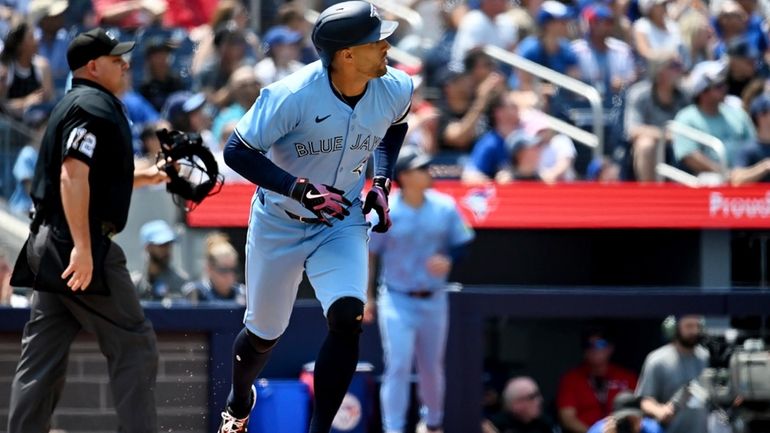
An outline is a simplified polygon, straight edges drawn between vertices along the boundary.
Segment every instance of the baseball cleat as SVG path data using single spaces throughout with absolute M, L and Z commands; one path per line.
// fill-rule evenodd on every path
M 247 433 L 248 429 L 248 425 L 249 415 L 243 418 L 236 418 L 231 412 L 229 407 L 226 407 L 224 411 L 221 413 L 222 421 L 218 430 L 217 433 Z M 252 384 L 251 390 L 252 400 L 251 409 L 253 410 L 256 400 L 257 395 L 256 393 L 256 389 Z

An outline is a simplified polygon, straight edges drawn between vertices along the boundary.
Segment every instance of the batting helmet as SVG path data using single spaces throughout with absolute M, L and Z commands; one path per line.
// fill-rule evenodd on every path
M 382 20 L 373 4 L 363 1 L 347 1 L 329 7 L 320 14 L 314 26 L 312 34 L 312 40 L 324 65 L 328 67 L 336 51 L 349 47 L 383 40 L 392 34 L 399 25 L 396 21 Z

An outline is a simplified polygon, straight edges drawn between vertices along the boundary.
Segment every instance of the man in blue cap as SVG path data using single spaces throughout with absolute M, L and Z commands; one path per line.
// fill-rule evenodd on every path
M 263 39 L 263 42 L 267 48 L 267 57 L 259 62 L 254 68 L 258 80 L 265 85 L 269 84 L 284 78 L 297 71 L 304 66 L 299 60 L 301 52 L 301 43 L 304 37 L 300 32 L 293 30 L 286 26 L 276 26 L 267 31 Z
M 166 221 L 160 220 L 153 220 L 143 225 L 140 230 L 140 237 L 145 247 L 146 255 L 146 267 L 142 273 L 134 275 L 134 281 L 141 298 L 147 300 L 160 300 L 177 297 L 182 297 L 182 288 L 188 281 L 188 277 L 171 265 L 173 244 L 176 239 L 176 234 Z

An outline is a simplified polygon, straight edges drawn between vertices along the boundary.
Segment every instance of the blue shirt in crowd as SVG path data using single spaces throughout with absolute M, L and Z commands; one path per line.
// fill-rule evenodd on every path
M 505 139 L 494 130 L 493 129 L 481 136 L 473 147 L 469 162 L 470 168 L 482 173 L 489 178 L 493 179 L 498 171 L 503 168 L 510 165 L 510 155 L 505 143 Z
M 547 53 L 540 39 L 535 36 L 529 36 L 520 42 L 518 49 L 518 53 L 529 60 L 565 74 L 567 70 L 578 64 L 578 59 L 571 47 L 569 42 L 565 39 L 559 40 L 559 48 L 557 52 L 551 54 Z

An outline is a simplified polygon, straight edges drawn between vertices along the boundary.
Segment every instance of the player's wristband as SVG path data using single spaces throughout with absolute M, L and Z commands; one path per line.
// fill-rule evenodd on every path
M 383 176 L 375 176 L 372 180 L 372 186 L 381 188 L 385 193 L 386 196 L 388 196 L 390 192 L 391 188 L 391 179 Z

